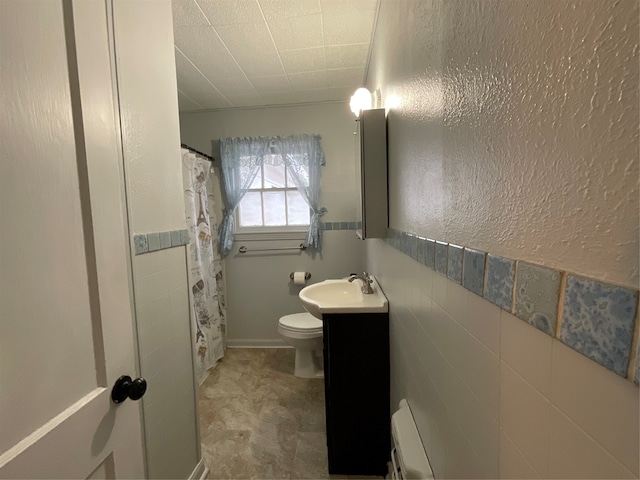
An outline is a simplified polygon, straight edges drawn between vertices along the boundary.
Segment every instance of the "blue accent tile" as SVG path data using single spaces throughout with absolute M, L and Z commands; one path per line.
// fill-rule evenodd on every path
M 332 222 L 324 222 L 323 225 L 323 230 L 333 230 L 333 226 Z
M 416 235 L 412 234 L 408 234 L 409 241 L 408 250 L 408 254 L 412 259 L 416 260 L 418 255 L 417 256 L 418 244 L 418 238 Z
M 190 241 L 189 233 L 187 229 L 184 229 L 180 231 L 181 240 L 181 244 L 184 245 L 189 245 Z
M 417 256 L 416 258 L 419 263 L 424 264 L 425 264 L 426 252 L 426 239 L 422 237 L 418 236 L 416 242 L 417 240 Z
M 636 355 L 636 367 L 634 375 L 634 382 L 636 385 L 640 385 L 640 345 L 639 343 L 638 348 Z
M 170 248 L 171 246 L 171 236 L 170 232 L 166 231 L 168 232 L 160 232 L 159 236 L 160 238 L 160 248 L 163 249 Z
M 436 246 L 435 240 L 427 239 L 426 240 L 425 265 L 431 269 L 435 269 L 435 244 Z
M 485 252 L 478 251 L 473 249 L 465 248 L 464 253 L 463 278 L 463 284 L 465 288 L 477 295 L 482 296 L 484 284 L 485 262 Z
M 357 229 L 361 229 L 362 227 L 362 221 L 358 221 L 357 224 Z
M 171 243 L 171 247 L 181 246 L 181 237 L 180 230 L 170 231 Z
M 394 232 L 392 228 L 388 227 L 386 232 L 385 241 L 386 242 L 390 245 L 394 244 L 393 243 L 393 238 Z
M 348 222 L 340 222 L 340 226 L 339 229 L 342 230 L 347 230 L 349 229 L 349 225 Z
M 148 248 L 149 252 L 156 251 L 160 249 L 160 238 L 159 233 L 149 233 L 148 235 L 147 233 L 148 243 Z
M 145 234 L 134 235 L 135 255 L 137 255 L 142 254 L 148 252 L 148 250 L 147 235 Z
M 462 284 L 463 256 L 463 247 L 457 245 L 449 244 L 448 248 L 447 271 L 447 277 L 459 284 Z
M 446 276 L 447 268 L 447 256 L 448 244 L 444 242 L 437 241 L 435 245 L 435 270 L 440 273 Z
M 357 226 L 357 222 L 348 222 L 349 230 L 356 230 Z
M 514 282 L 515 261 L 513 260 L 489 254 L 487 262 L 487 282 L 485 288 L 484 297 L 488 300 L 507 311 L 511 311 Z
M 626 378 L 630 355 L 634 323 L 638 298 L 638 292 L 629 289 L 571 275 L 567 275 L 565 291 L 560 340 L 572 348 L 618 374 Z
M 412 255 L 411 254 L 411 237 L 409 233 L 407 232 L 402 232 L 403 244 L 403 253 L 408 256 Z
M 561 275 L 558 271 L 529 264 L 522 262 L 518 262 L 516 278 L 516 292 L 514 312 L 515 316 L 527 322 L 536 328 L 555 338 L 558 310 L 558 302 L 560 289 Z

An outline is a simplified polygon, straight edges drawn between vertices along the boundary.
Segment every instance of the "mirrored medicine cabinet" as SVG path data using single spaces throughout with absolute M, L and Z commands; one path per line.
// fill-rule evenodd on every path
M 385 238 L 388 224 L 388 195 L 387 172 L 387 136 L 385 110 L 381 109 L 362 110 L 359 119 L 356 120 L 356 126 L 354 146 L 356 158 L 356 190 L 359 194 L 357 203 L 356 218 L 361 226 L 356 233 L 360 239 L 375 238 Z

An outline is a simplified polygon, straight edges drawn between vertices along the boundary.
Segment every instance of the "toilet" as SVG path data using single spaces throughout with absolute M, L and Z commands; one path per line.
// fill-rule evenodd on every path
M 304 378 L 323 378 L 323 345 L 322 341 L 323 333 L 323 322 L 307 312 L 285 315 L 279 319 L 278 326 L 278 331 L 286 343 L 296 348 L 294 376 Z

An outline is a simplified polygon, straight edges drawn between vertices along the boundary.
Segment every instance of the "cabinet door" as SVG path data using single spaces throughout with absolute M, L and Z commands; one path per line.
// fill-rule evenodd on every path
M 324 315 L 326 349 L 325 360 L 325 384 L 327 403 L 327 438 L 329 458 L 329 472 L 333 474 L 382 475 L 386 473 L 390 447 L 389 366 L 388 314 L 339 315 Z

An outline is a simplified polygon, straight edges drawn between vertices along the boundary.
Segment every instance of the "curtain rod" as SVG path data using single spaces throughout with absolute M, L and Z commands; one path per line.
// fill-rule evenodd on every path
M 186 149 L 192 152 L 200 155 L 204 157 L 210 161 L 213 162 L 215 161 L 215 158 L 202 152 L 195 149 L 183 143 L 181 143 L 181 147 Z

